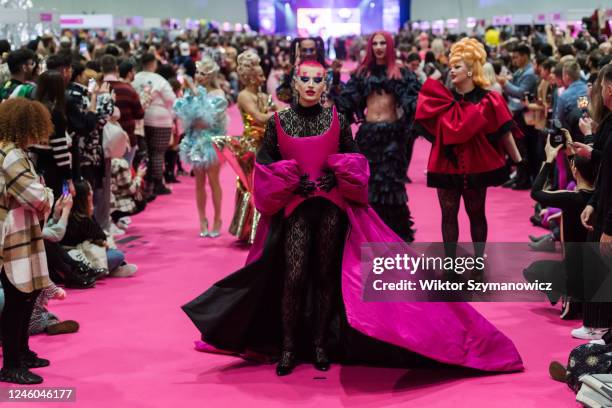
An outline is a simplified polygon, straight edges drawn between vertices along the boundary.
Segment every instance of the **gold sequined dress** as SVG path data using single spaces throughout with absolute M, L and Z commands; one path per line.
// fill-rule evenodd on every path
M 257 226 L 260 216 L 259 212 L 254 208 L 252 195 L 253 181 L 253 173 L 256 153 L 262 143 L 264 132 L 264 125 L 259 123 L 249 114 L 241 110 L 241 114 L 244 125 L 244 131 L 242 136 L 236 137 L 231 137 L 226 141 L 225 150 L 233 156 L 234 163 L 234 167 L 238 166 L 237 187 L 235 197 L 235 211 L 229 228 L 229 232 L 240 240 L 245 242 L 252 243 L 254 239 Z

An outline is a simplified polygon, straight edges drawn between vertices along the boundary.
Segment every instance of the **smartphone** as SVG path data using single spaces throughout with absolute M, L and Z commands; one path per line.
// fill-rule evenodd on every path
M 589 105 L 589 101 L 587 96 L 579 96 L 577 100 L 577 105 L 578 109 L 582 111 L 582 116 L 584 117 L 588 117 Z
M 88 82 L 88 92 L 91 93 L 95 90 L 96 86 L 96 80 L 94 78 L 90 78 Z
M 83 42 L 81 42 L 79 46 L 79 51 L 81 55 L 85 55 L 88 51 L 87 43 Z
M 69 185 L 67 181 L 64 181 L 62 189 L 62 195 L 66 196 L 70 195 L 70 192 Z

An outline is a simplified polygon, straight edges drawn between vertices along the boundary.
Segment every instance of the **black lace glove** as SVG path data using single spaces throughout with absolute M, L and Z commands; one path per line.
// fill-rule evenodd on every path
M 294 193 L 303 197 L 307 198 L 313 194 L 316 188 L 316 185 L 313 181 L 309 180 L 309 174 L 303 174 L 300 178 L 299 184 Z
M 330 192 L 338 184 L 334 173 L 330 168 L 323 170 L 323 175 L 317 179 L 317 187 L 321 190 L 326 192 Z

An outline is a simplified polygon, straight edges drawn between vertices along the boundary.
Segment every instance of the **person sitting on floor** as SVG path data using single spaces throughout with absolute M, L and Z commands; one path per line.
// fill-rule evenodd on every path
M 142 194 L 143 179 L 147 170 L 145 166 L 140 165 L 134 178 L 129 163 L 123 158 L 114 158 L 111 163 L 111 217 L 114 224 L 123 229 L 127 229 L 127 224 L 121 221 L 123 218 L 140 213 L 146 208 L 146 200 L 143 199 Z
M 132 275 L 137 271 L 137 266 L 133 264 L 127 264 L 125 261 L 125 256 L 123 252 L 114 248 L 109 248 L 107 237 L 101 227 L 93 218 L 93 194 L 90 186 L 88 182 L 83 180 L 74 183 L 76 193 L 73 206 L 69 218 L 65 236 L 60 243 L 66 247 L 73 248 L 85 243 L 89 243 L 93 247 L 91 251 L 87 251 L 91 257 L 86 257 L 91 263 L 96 264 L 99 262 L 106 263 L 111 276 L 118 277 L 127 277 Z M 104 248 L 106 255 L 106 259 L 91 259 L 92 254 L 99 252 L 95 249 Z

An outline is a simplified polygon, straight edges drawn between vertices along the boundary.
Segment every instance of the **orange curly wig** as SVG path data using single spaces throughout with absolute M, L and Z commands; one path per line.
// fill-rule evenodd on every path
M 47 144 L 49 135 L 51 135 L 54 129 L 49 111 L 42 103 L 22 98 L 13 98 L 7 100 L 0 104 L 0 142 L 13 142 L 17 146 L 21 148 L 26 148 L 32 144 Z
M 484 74 L 483 66 L 486 62 L 487 54 L 483 44 L 475 39 L 469 38 L 464 38 L 456 43 L 451 47 L 450 58 L 450 64 L 453 65 L 461 61 L 465 62 L 465 63 L 472 72 L 472 79 L 475 85 L 486 89 L 490 84 Z

